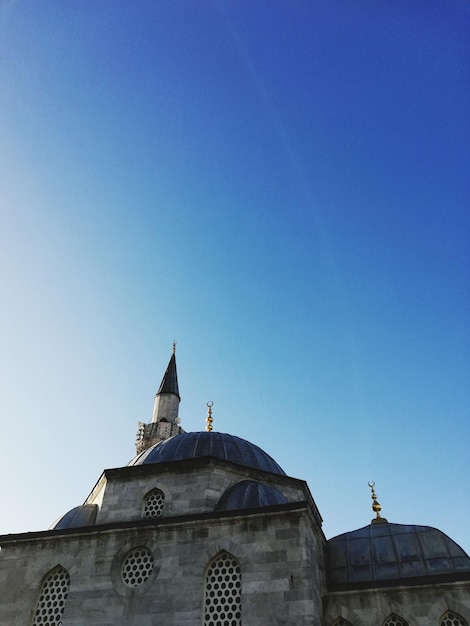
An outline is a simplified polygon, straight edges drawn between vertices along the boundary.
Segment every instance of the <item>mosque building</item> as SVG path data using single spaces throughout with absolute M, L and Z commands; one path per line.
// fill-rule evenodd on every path
M 374 517 L 371 524 L 327 540 L 322 531 L 322 518 L 306 482 L 289 476 L 264 450 L 244 439 L 212 430 L 211 402 L 205 432 L 184 432 L 178 417 L 180 398 L 174 349 L 156 397 L 151 423 L 139 423 L 135 458 L 126 466 L 105 470 L 83 504 L 64 514 L 49 530 L 0 536 L 0 626 L 447 626 L 470 626 L 470 558 L 455 542 L 434 527 L 390 523 L 380 515 L 381 508 L 371 482 Z

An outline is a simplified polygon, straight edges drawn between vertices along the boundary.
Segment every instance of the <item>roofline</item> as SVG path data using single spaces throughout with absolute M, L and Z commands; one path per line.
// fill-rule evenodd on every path
M 431 574 L 424 576 L 404 578 L 397 578 L 379 581 L 369 581 L 355 582 L 336 584 L 327 584 L 328 593 L 366 590 L 373 591 L 380 588 L 385 588 L 433 585 L 444 583 L 449 583 L 470 581 L 470 570 L 460 572 L 451 572 L 447 574 Z
M 213 511 L 201 513 L 136 520 L 74 528 L 56 529 L 12 534 L 0 535 L 0 547 L 4 545 L 41 539 L 49 541 L 53 538 L 57 538 L 76 535 L 92 535 L 108 531 L 160 527 L 210 520 L 222 520 L 226 518 L 253 516 L 263 516 L 278 513 L 301 513 L 309 510 L 309 503 L 304 499 L 303 501 L 280 504 L 227 511 Z

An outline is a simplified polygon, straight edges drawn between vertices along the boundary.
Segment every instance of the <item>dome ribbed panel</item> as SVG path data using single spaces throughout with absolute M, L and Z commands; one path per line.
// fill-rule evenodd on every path
M 62 529 L 82 527 L 91 526 L 95 524 L 98 510 L 98 506 L 95 504 L 87 504 L 85 505 L 77 506 L 64 515 L 50 527 L 50 530 L 55 529 Z
M 213 456 L 212 450 L 212 446 L 214 439 L 210 437 L 208 438 L 201 437 L 202 433 L 197 433 L 197 437 L 196 435 L 194 444 L 195 443 L 194 447 L 192 451 L 192 457 L 195 458 L 205 456 Z M 191 449 L 191 446 L 188 447 Z
M 227 434 L 215 432 L 207 432 L 203 431 L 177 435 L 155 445 L 144 451 L 129 463 L 129 465 L 139 465 L 189 459 L 203 457 L 213 457 L 224 460 L 274 473 L 286 475 L 281 467 L 266 453 L 260 448 L 241 438 Z
M 274 505 L 287 503 L 287 499 L 276 489 L 269 485 L 252 481 L 241 481 L 226 491 L 221 498 L 216 506 L 216 510 L 234 510 Z
M 463 549 L 440 530 L 425 526 L 393 524 L 384 522 L 373 524 L 357 530 L 334 537 L 327 542 L 328 566 L 328 576 L 330 584 L 364 583 L 400 579 L 405 579 L 463 572 L 470 572 L 470 559 Z

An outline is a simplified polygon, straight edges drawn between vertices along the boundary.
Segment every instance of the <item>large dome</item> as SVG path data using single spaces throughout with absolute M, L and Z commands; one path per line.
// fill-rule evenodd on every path
M 363 528 L 334 537 L 327 542 L 327 560 L 329 585 L 346 587 L 352 585 L 363 584 L 367 586 L 381 584 L 394 580 L 419 579 L 431 576 L 439 576 L 447 578 L 464 573 L 470 577 L 470 559 L 463 549 L 440 530 L 428 526 L 406 525 L 384 522 L 371 524 Z
M 129 465 L 139 465 L 165 462 L 179 460 L 186 460 L 201 457 L 212 457 L 233 462 L 242 465 L 273 473 L 285 475 L 281 467 L 265 452 L 257 446 L 243 439 L 232 435 L 216 432 L 209 432 L 205 431 L 180 434 L 153 445 L 132 460 Z

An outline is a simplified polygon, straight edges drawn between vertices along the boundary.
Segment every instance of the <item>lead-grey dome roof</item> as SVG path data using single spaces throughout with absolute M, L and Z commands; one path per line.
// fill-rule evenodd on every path
M 128 465 L 139 465 L 179 460 L 186 460 L 201 457 L 213 457 L 270 472 L 285 475 L 281 467 L 265 452 L 257 446 L 241 438 L 224 433 L 203 431 L 179 434 L 156 444 L 144 451 L 132 460 Z
M 56 521 L 50 528 L 50 530 L 56 530 L 91 526 L 95 524 L 98 510 L 98 506 L 95 504 L 85 504 L 73 508 Z
M 260 507 L 280 504 L 284 504 L 288 502 L 284 495 L 275 488 L 267 484 L 246 480 L 238 483 L 227 490 L 222 496 L 214 509 L 224 511 Z
M 333 587 L 338 586 L 347 588 L 355 585 L 384 584 L 395 579 L 418 579 L 437 575 L 457 578 L 461 576 L 470 577 L 470 559 L 463 549 L 440 530 L 428 526 L 404 525 L 385 522 L 372 524 L 363 528 L 334 537 L 327 542 L 327 560 L 328 584 Z

